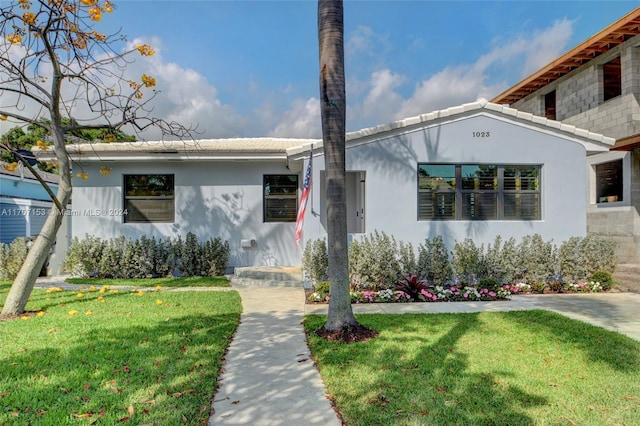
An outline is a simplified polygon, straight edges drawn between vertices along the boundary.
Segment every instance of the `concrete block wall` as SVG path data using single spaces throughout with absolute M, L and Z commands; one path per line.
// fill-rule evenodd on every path
M 587 234 L 592 235 L 596 235 L 612 239 L 617 243 L 616 257 L 619 263 L 640 263 L 640 233 L 638 232 L 640 223 L 640 217 L 635 207 L 626 209 L 614 211 L 604 211 L 595 213 L 591 212 L 587 214 Z
M 638 102 L 640 95 L 640 46 L 640 36 L 636 36 L 579 68 L 517 102 L 512 105 L 516 109 L 542 116 L 544 115 L 544 95 L 554 90 L 556 91 L 556 120 L 571 124 L 616 138 L 620 138 L 640 133 L 640 106 Z M 602 65 L 618 56 L 621 58 L 622 96 L 604 102 Z

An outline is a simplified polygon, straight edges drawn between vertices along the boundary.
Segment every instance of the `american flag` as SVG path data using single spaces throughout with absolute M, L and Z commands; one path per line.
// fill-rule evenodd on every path
M 295 232 L 296 230 L 295 240 L 297 248 L 300 246 L 300 242 L 302 235 L 302 228 L 308 199 L 311 188 L 312 160 L 312 156 L 313 152 L 311 150 L 310 154 L 308 164 L 305 175 L 300 205 L 297 215 Z

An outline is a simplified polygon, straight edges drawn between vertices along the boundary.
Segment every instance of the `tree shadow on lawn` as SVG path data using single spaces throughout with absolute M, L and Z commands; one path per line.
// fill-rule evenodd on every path
M 223 353 L 237 326 L 239 313 L 224 313 L 213 315 L 194 315 L 170 318 L 145 326 L 89 328 L 86 333 L 69 340 L 66 347 L 50 347 L 34 350 L 27 349 L 2 359 L 3 367 L 0 371 L 0 414 L 0 423 L 18 421 L 24 424 L 66 424 L 70 422 L 95 422 L 101 419 L 101 424 L 115 424 L 120 421 L 130 420 L 137 423 L 174 424 L 185 422 L 196 424 L 207 421 Z M 9 413 L 17 413 L 15 418 Z
M 535 311 L 516 311 L 499 313 L 522 326 L 538 333 L 544 334 L 546 339 L 557 342 L 563 345 L 570 345 L 587 355 L 592 362 L 602 363 L 616 370 L 626 372 L 638 372 L 640 368 L 640 343 L 627 336 L 577 320 L 570 319 L 558 313 L 545 310 L 537 310 Z M 569 320 L 571 327 L 567 326 Z
M 316 345 L 331 372 L 324 382 L 342 390 L 335 395 L 338 408 L 343 404 L 353 407 L 344 413 L 346 425 L 362 425 L 387 423 L 402 424 L 530 424 L 535 422 L 522 410 L 527 407 L 548 404 L 545 397 L 529 393 L 516 386 L 507 384 L 501 379 L 509 373 L 472 371 L 468 355 L 459 349 L 461 339 L 470 331 L 477 331 L 484 326 L 478 314 L 428 315 L 429 321 L 424 321 L 425 315 L 406 314 L 397 316 L 397 322 L 391 326 L 386 318 L 378 321 L 378 315 L 363 315 L 358 318 L 361 323 L 380 332 L 379 337 L 366 342 L 353 344 L 346 347 L 353 356 L 344 366 L 343 349 L 316 340 Z M 344 387 L 340 382 L 363 380 L 359 385 Z M 405 339 L 393 331 L 400 329 Z

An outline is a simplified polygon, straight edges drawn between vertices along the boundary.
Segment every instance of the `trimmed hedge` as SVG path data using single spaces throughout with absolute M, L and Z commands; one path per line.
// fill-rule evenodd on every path
M 67 251 L 64 266 L 65 270 L 75 276 L 101 278 L 141 278 L 171 276 L 209 276 L 222 275 L 227 268 L 230 250 L 228 242 L 218 237 L 204 241 L 199 241 L 194 233 L 189 232 L 183 241 L 181 237 L 163 240 L 143 236 L 135 240 L 123 236 L 105 241 L 87 234 L 82 241 L 76 237 Z

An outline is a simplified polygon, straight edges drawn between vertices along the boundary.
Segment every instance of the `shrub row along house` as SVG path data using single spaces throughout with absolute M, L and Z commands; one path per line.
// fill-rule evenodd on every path
M 493 242 L 496 236 L 519 239 L 526 235 L 538 234 L 547 240 L 561 241 L 586 234 L 587 186 L 587 157 L 608 151 L 615 139 L 483 100 L 348 134 L 346 151 L 348 231 L 352 238 L 378 230 L 416 246 L 428 238 L 440 235 L 448 246 L 471 236 L 478 244 Z M 252 138 L 247 139 L 201 140 L 193 142 L 151 142 L 80 145 L 70 147 L 77 171 L 81 169 L 86 180 L 76 179 L 71 212 L 73 235 L 82 238 L 87 234 L 106 239 L 122 236 L 167 238 L 192 232 L 205 239 L 219 237 L 230 242 L 229 266 L 300 265 L 305 242 L 326 236 L 325 162 L 321 140 Z M 296 219 L 304 177 L 309 161 L 313 157 L 312 184 L 303 227 L 303 241 L 299 248 L 295 243 Z M 38 152 L 42 158 L 50 152 Z

